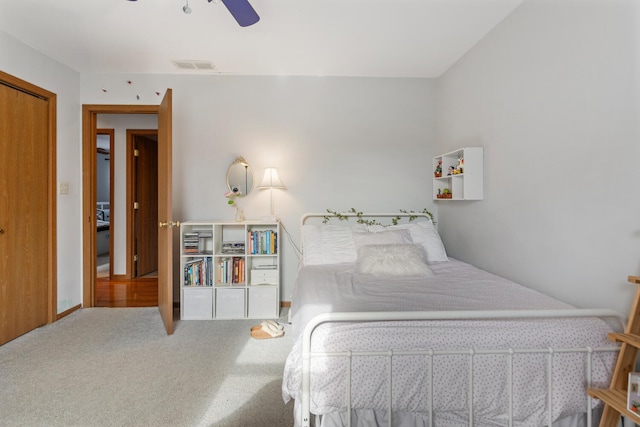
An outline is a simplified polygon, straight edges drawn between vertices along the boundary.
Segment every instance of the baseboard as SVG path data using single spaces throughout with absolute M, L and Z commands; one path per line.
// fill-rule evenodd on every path
M 61 319 L 67 316 L 77 310 L 81 308 L 81 304 L 79 304 L 75 306 L 68 309 L 61 313 L 57 314 L 56 321 Z

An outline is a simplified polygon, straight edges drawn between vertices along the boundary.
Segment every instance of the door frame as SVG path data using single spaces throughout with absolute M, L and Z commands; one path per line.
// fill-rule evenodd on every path
M 83 175 L 82 184 L 84 189 L 82 198 L 83 228 L 83 307 L 95 307 L 96 266 L 96 235 L 95 231 L 96 217 L 96 168 L 95 141 L 97 133 L 97 115 L 102 114 L 159 114 L 159 105 L 119 105 L 83 104 L 82 109 L 82 165 Z
M 47 102 L 47 154 L 48 158 L 47 199 L 47 249 L 49 253 L 46 279 L 47 287 L 47 323 L 52 323 L 58 319 L 57 308 L 57 224 L 56 208 L 57 198 L 56 184 L 57 124 L 57 95 L 49 91 L 4 72 L 0 71 L 0 83 L 40 98 Z
M 127 204 L 126 211 L 126 244 L 127 248 L 126 271 L 126 279 L 132 279 L 137 278 L 137 273 L 134 274 L 133 256 L 135 255 L 135 242 L 134 217 L 135 213 L 133 208 L 135 200 L 134 201 L 135 186 L 137 183 L 137 177 L 134 171 L 133 159 L 134 157 L 134 141 L 137 136 L 142 136 L 155 135 L 157 142 L 158 128 L 154 129 L 139 129 L 127 130 L 126 135 L 127 140 L 126 147 L 126 200 Z

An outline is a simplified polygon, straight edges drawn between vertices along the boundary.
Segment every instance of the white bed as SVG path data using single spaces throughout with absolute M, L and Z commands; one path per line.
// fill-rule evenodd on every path
M 609 311 L 581 311 L 540 293 L 448 257 L 431 221 L 383 228 L 355 226 L 303 225 L 304 255 L 296 280 L 291 309 L 292 331 L 297 340 L 286 362 L 282 389 L 284 401 L 295 399 L 295 425 L 339 426 L 344 425 L 389 425 L 387 414 L 392 413 L 392 425 L 405 426 L 581 425 L 592 416 L 586 408 L 598 403 L 587 398 L 587 384 L 606 387 L 616 359 L 615 347 L 605 338 L 612 326 L 593 315 L 610 315 Z M 327 322 L 332 316 L 344 320 L 355 316 L 355 321 Z M 303 376 L 305 360 L 309 370 L 308 385 Z M 444 320 L 407 320 L 439 317 Z M 306 406 L 316 418 L 306 416 Z M 419 247 L 421 260 L 415 259 Z

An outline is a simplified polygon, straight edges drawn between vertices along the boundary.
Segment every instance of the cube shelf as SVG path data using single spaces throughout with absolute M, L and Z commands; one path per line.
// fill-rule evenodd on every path
M 180 266 L 181 276 L 180 293 L 181 319 L 186 320 L 259 318 L 266 319 L 275 319 L 279 316 L 280 290 L 280 224 L 276 222 L 242 221 L 188 221 L 180 224 Z
M 433 160 L 433 192 L 432 190 L 433 200 L 483 200 L 483 147 L 467 147 L 434 157 Z

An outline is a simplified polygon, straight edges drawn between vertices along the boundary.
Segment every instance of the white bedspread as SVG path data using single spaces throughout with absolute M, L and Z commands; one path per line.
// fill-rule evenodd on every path
M 292 300 L 292 327 L 297 340 L 286 362 L 283 383 L 283 399 L 299 398 L 301 379 L 301 333 L 309 320 L 319 313 L 348 311 L 568 309 L 572 307 L 542 294 L 459 261 L 430 264 L 435 276 L 420 278 L 377 278 L 356 273 L 354 264 L 304 267 L 300 270 Z M 315 329 L 311 351 L 356 351 L 433 349 L 505 349 L 611 347 L 606 335 L 611 329 L 603 320 L 592 318 L 570 319 L 534 319 L 462 321 L 415 321 L 324 324 Z M 516 425 L 538 426 L 547 425 L 547 354 L 515 355 L 514 360 L 514 393 Z M 508 405 L 506 355 L 476 355 L 474 371 L 474 425 L 492 425 L 506 418 Z M 434 361 L 434 412 L 441 425 L 466 423 L 467 399 L 466 392 L 469 362 L 467 356 L 435 356 Z M 584 412 L 586 407 L 585 356 L 580 353 L 554 354 L 553 382 L 554 418 Z M 428 393 L 425 356 L 393 356 L 393 410 L 403 412 L 427 412 Z M 346 360 L 313 357 L 311 368 L 311 409 L 316 415 L 345 410 Z M 386 358 L 353 359 L 352 407 L 382 410 L 387 409 Z M 606 387 L 617 355 L 609 353 L 593 355 L 593 385 Z

